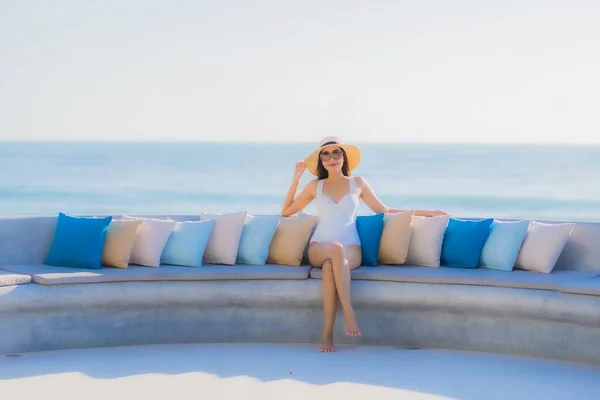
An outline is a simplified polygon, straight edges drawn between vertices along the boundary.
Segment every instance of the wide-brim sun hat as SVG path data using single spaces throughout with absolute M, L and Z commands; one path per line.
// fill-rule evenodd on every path
M 319 161 L 319 155 L 322 150 L 331 147 L 338 147 L 343 149 L 346 154 L 348 162 L 348 167 L 349 171 L 354 170 L 359 165 L 361 156 L 360 150 L 358 146 L 350 144 L 345 144 L 340 138 L 331 136 L 322 139 L 316 149 L 310 155 L 305 158 L 304 162 L 307 170 L 314 175 L 317 176 L 317 169 Z

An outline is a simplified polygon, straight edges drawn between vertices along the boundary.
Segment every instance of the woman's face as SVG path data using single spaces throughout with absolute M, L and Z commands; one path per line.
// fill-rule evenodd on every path
M 320 152 L 320 158 L 323 165 L 328 172 L 341 171 L 344 163 L 343 150 L 338 147 L 333 146 L 326 148 Z

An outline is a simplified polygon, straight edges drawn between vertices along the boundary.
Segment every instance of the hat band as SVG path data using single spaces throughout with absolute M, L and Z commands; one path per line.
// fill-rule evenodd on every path
M 326 146 L 328 145 L 335 144 L 339 144 L 339 142 L 335 141 L 330 141 L 328 142 L 327 142 L 322 145 L 321 144 L 321 148 Z

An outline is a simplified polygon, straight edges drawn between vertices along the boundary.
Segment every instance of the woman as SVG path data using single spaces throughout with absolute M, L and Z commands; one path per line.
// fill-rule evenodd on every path
M 361 245 L 355 222 L 360 198 L 374 213 L 386 213 L 403 211 L 389 208 L 380 201 L 363 177 L 350 177 L 350 172 L 356 168 L 360 160 L 360 149 L 356 146 L 342 143 L 339 138 L 329 137 L 322 140 L 317 149 L 302 162 L 297 162 L 293 179 L 282 209 L 282 216 L 294 215 L 315 200 L 319 221 L 310 242 L 308 251 L 309 261 L 313 267 L 322 268 L 322 279 L 324 323 L 321 352 L 335 351 L 333 337 L 337 300 L 339 296 L 343 312 L 346 334 L 350 336 L 361 336 L 350 298 L 350 271 L 361 265 Z M 295 197 L 300 179 L 306 168 L 318 178 L 309 182 L 297 198 Z M 440 211 L 415 210 L 415 216 L 434 216 L 446 214 Z

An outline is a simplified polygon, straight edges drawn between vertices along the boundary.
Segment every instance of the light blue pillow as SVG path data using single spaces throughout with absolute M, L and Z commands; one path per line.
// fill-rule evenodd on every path
M 381 237 L 384 225 L 384 214 L 382 213 L 366 216 L 357 216 L 356 223 L 358 234 L 361 242 L 362 258 L 361 266 L 378 266 L 378 256 Z
M 442 265 L 446 267 L 465 268 L 477 268 L 480 258 L 482 250 L 489 235 L 491 225 L 494 219 L 472 220 L 463 220 L 450 218 L 444 235 L 440 260 Z
M 530 220 L 514 221 L 499 221 L 495 220 L 491 227 L 491 232 L 483 248 L 480 262 L 480 266 L 485 268 L 504 271 L 512 271 L 516 261 L 523 242 L 527 235 Z
M 271 242 L 278 227 L 281 215 L 247 215 L 245 221 L 240 239 L 236 263 L 239 264 L 264 265 L 268 257 Z
M 102 255 L 106 239 L 106 233 L 112 217 L 104 217 L 100 218 L 92 217 L 75 217 L 67 215 L 63 213 L 59 213 L 58 219 L 52 244 L 46 257 L 44 263 L 48 265 L 88 269 L 102 269 Z
M 202 221 L 186 221 L 178 222 L 170 236 L 162 253 L 160 262 L 163 264 L 194 267 L 198 267 L 202 266 L 202 259 L 211 233 L 215 223 L 214 219 Z

